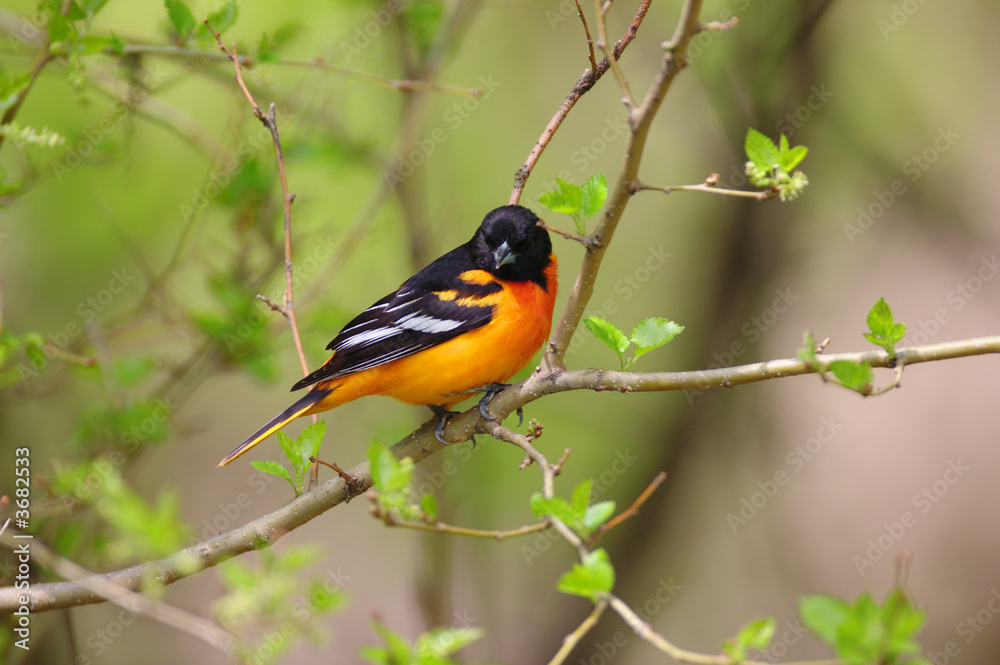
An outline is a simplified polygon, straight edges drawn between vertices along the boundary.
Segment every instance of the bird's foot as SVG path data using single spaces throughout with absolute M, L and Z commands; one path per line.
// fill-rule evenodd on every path
M 470 392 L 485 392 L 479 403 L 479 409 L 482 416 L 489 420 L 497 420 L 486 409 L 495 396 L 513 384 L 499 383 L 492 383 L 470 389 Z M 516 413 L 519 419 L 518 428 L 523 424 L 523 408 L 518 406 Z
M 458 413 L 436 405 L 428 405 L 428 408 L 438 417 L 438 421 L 434 429 L 435 438 L 444 445 L 451 445 L 444 437 L 444 428 L 451 417 L 459 414 Z M 474 449 L 476 445 L 476 440 L 474 435 L 470 437 Z

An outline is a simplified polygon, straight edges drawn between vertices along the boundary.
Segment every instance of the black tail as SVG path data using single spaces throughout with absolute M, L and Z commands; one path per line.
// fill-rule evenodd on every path
M 218 466 L 224 466 L 228 464 L 295 418 L 301 415 L 314 405 L 322 400 L 331 393 L 334 389 L 313 389 L 291 406 L 273 418 L 221 460 Z

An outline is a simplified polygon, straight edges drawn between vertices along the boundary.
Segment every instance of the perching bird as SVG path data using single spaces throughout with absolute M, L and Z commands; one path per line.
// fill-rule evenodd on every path
M 549 336 L 557 287 L 557 263 L 548 234 L 532 211 L 517 205 L 507 205 L 488 213 L 470 241 L 443 255 L 349 322 L 326 347 L 334 353 L 323 366 L 295 384 L 292 391 L 312 385 L 308 393 L 253 434 L 219 462 L 223 467 L 295 418 L 328 410 L 367 395 L 385 395 L 412 404 L 430 406 L 437 414 L 478 392 L 487 392 L 487 397 L 526 365 Z

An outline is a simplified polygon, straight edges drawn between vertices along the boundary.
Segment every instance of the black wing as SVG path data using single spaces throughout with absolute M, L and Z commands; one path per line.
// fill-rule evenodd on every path
M 325 380 L 334 379 L 403 358 L 442 343 L 487 324 L 492 319 L 493 307 L 489 304 L 473 304 L 478 300 L 501 289 L 501 285 L 493 281 L 485 283 L 464 281 L 458 277 L 468 265 L 463 246 L 437 260 L 412 277 L 395 292 L 378 301 L 349 322 L 326 347 L 335 353 L 326 364 L 294 385 L 292 391 Z

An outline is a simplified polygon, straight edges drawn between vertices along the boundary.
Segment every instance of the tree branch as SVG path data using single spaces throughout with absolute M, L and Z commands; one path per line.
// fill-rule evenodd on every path
M 564 357 L 570 339 L 578 326 L 591 295 L 605 251 L 638 181 L 638 172 L 650 126 L 666 93 L 679 72 L 687 65 L 686 52 L 691 39 L 699 29 L 699 17 L 702 0 L 688 0 L 683 7 L 673 38 L 663 46 L 666 51 L 657 75 L 639 106 L 630 108 L 628 120 L 631 128 L 624 153 L 625 157 L 614 188 L 605 206 L 603 217 L 591 235 L 592 243 L 588 248 L 562 317 L 555 328 L 543 361 L 543 366 L 548 371 L 563 367 Z
M 715 388 L 824 371 L 833 360 L 867 361 L 874 367 L 894 367 L 897 361 L 882 349 L 873 351 L 819 356 L 815 364 L 792 358 L 703 371 L 640 373 L 592 369 L 543 373 L 537 370 L 527 379 L 498 394 L 490 404 L 491 412 L 505 416 L 547 394 L 584 389 L 635 392 Z M 369 464 L 366 460 L 347 472 L 358 481 L 349 494 L 341 477 L 329 480 L 278 509 L 248 524 L 187 548 L 170 557 L 98 576 L 128 589 L 139 589 L 151 575 L 161 584 L 166 585 L 239 554 L 272 544 L 284 535 L 337 505 L 364 492 L 372 486 Z M 38 612 L 100 602 L 105 599 L 89 589 L 85 580 L 32 585 L 28 591 L 8 587 L 0 588 L 0 613 L 11 612 L 19 607 L 18 596 L 28 596 L 31 611 Z M 476 433 L 488 434 L 521 447 L 543 470 L 543 496 L 552 497 L 555 470 L 531 444 L 527 437 L 501 426 L 499 420 L 487 420 L 480 414 L 478 405 L 450 419 L 445 429 L 445 437 L 450 441 L 464 441 Z M 905 358 L 906 365 L 1000 352 L 1000 335 L 896 350 L 896 358 Z M 433 434 L 436 417 L 391 448 L 397 458 L 410 457 L 417 463 L 445 447 Z M 571 531 L 573 547 L 583 546 Z M 559 522 L 552 524 L 565 537 Z

